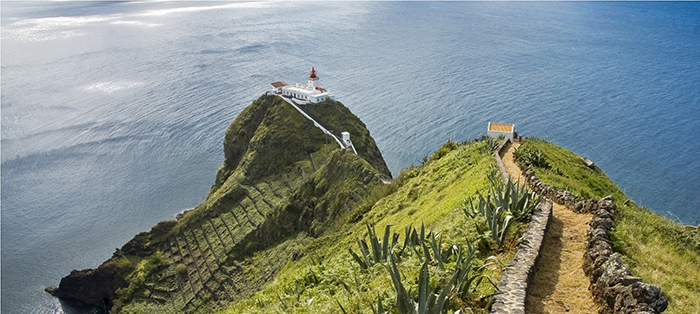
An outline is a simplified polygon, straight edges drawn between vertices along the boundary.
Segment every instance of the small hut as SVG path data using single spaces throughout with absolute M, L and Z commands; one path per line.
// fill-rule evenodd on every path
M 494 138 L 498 138 L 502 136 L 511 140 L 514 141 L 515 133 L 514 128 L 514 124 L 510 124 L 500 123 L 489 122 L 488 127 L 487 136 Z

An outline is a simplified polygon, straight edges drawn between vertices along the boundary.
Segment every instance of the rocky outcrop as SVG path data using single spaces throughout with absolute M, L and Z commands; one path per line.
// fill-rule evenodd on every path
M 243 268 L 230 266 L 253 260 L 256 252 L 275 248 L 281 241 L 302 231 L 304 236 L 319 236 L 333 223 L 335 218 L 363 200 L 375 185 L 382 184 L 379 178 L 390 178 L 390 173 L 374 141 L 363 123 L 339 102 L 328 101 L 315 109 L 323 115 L 324 125 L 336 131 L 350 131 L 358 154 L 350 154 L 346 150 L 330 149 L 327 136 L 279 97 L 263 95 L 240 113 L 226 131 L 224 143 L 225 160 L 204 203 L 179 215 L 177 220 L 161 222 L 150 231 L 139 233 L 98 268 L 72 272 L 62 280 L 57 288 L 45 289 L 58 298 L 74 300 L 117 312 L 132 305 L 134 300 L 150 304 L 168 303 L 170 298 L 179 311 L 190 313 L 206 308 L 210 302 L 234 302 L 253 294 L 277 272 L 293 254 L 278 254 L 275 260 L 259 267 L 264 276 L 248 277 Z
M 96 269 L 74 270 L 67 276 L 61 279 L 59 286 L 56 288 L 51 287 L 44 289 L 55 297 L 72 300 L 91 305 L 101 308 L 107 312 L 111 308 L 116 297 L 116 289 L 127 287 L 128 283 L 125 278 L 132 269 L 123 268 L 118 265 L 117 260 L 121 257 L 121 253 L 118 249 L 113 258 L 103 263 Z

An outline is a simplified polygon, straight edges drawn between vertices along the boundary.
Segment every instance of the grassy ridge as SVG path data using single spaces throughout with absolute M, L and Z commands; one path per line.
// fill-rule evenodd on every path
M 396 292 L 385 261 L 364 269 L 351 257 L 348 248 L 358 252 L 358 240 L 368 237 L 368 225 L 375 225 L 381 239 L 386 226 L 391 225 L 391 231 L 400 233 L 399 243 L 405 239 L 404 228 L 424 226 L 431 236 L 439 234 L 445 250 L 452 246 L 472 244 L 479 250 L 471 263 L 475 268 L 486 264 L 483 274 L 497 282 L 504 264 L 512 258 L 519 236 L 526 226 L 521 223 L 508 230 L 504 247 L 495 246 L 481 218 L 467 218 L 461 209 L 465 199 L 489 191 L 488 175 L 495 166 L 492 142 L 446 143 L 420 166 L 402 170 L 392 184 L 382 184 L 378 178 L 388 176 L 388 169 L 364 124 L 338 102 L 327 101 L 319 105 L 308 105 L 303 108 L 332 131 L 350 131 L 359 156 L 343 150 L 294 109 L 278 97 L 263 95 L 241 113 L 227 130 L 224 148 L 226 159 L 205 202 L 196 208 L 181 215 L 178 220 L 159 223 L 150 231 L 136 236 L 102 266 L 122 275 L 128 286 L 118 290 L 114 310 L 123 313 L 242 313 L 292 312 L 337 313 L 342 309 L 355 313 L 369 313 L 380 303 L 396 312 L 398 306 Z M 542 164 L 534 169 L 542 181 L 585 197 L 614 196 L 620 209 L 614 234 L 615 249 L 623 253 L 635 273 L 649 282 L 660 286 L 670 297 L 669 313 L 692 313 L 698 310 L 700 238 L 696 232 L 637 206 L 597 167 L 589 168 L 581 157 L 550 143 L 529 138 L 521 148 L 539 152 Z M 412 251 L 397 255 L 398 267 L 410 296 L 416 299 L 421 269 L 428 269 L 430 290 L 437 293 L 449 280 L 458 263 L 454 257 L 426 264 L 421 261 L 430 250 Z M 447 307 L 453 310 L 469 308 L 478 313 L 486 313 L 494 286 L 485 283 L 457 298 L 453 294 Z
M 589 168 L 583 158 L 567 150 L 548 142 L 529 137 L 519 149 L 542 152 L 547 163 L 533 169 L 541 181 L 561 189 L 566 189 L 579 196 L 600 198 L 610 195 L 614 197 L 619 210 L 616 219 L 616 226 L 612 233 L 615 250 L 624 254 L 624 260 L 630 267 L 635 275 L 642 277 L 645 282 L 657 285 L 666 293 L 670 301 L 669 306 L 665 313 L 700 313 L 700 257 L 700 235 L 695 227 L 689 228 L 636 205 L 597 167 Z
M 302 116 L 292 107 L 279 97 L 264 95 L 254 101 L 239 114 L 225 132 L 224 149 L 225 160 L 218 172 L 215 187 L 221 187 L 234 172 L 238 171 L 238 175 L 252 181 L 281 171 L 296 161 L 308 159 L 308 154 L 320 150 L 327 140 L 327 136 L 310 121 Z
M 342 306 L 346 311 L 356 313 L 371 313 L 379 298 L 385 308 L 389 307 L 396 311 L 396 294 L 385 263 L 380 263 L 362 271 L 348 252 L 348 247 L 357 250 L 356 238 L 365 238 L 367 234 L 367 224 L 374 224 L 380 238 L 386 225 L 392 225 L 391 230 L 400 233 L 402 242 L 404 227 L 425 225 L 426 229 L 440 233 L 445 244 L 479 243 L 481 237 L 475 229 L 475 221 L 466 218 L 460 209 L 464 200 L 488 189 L 487 175 L 496 164 L 486 142 L 463 145 L 451 142 L 444 145 L 422 166 L 404 170 L 391 185 L 377 186 L 360 204 L 331 222 L 326 233 L 315 239 L 298 253 L 301 258 L 290 261 L 272 282 L 251 298 L 243 301 L 219 313 L 267 313 L 274 312 L 299 313 L 339 313 Z M 418 274 L 422 264 L 417 256 L 409 254 L 400 261 L 398 265 L 408 291 L 416 291 Z M 448 306 L 453 309 L 471 307 L 477 312 L 485 312 L 488 301 L 479 297 L 494 292 L 493 286 L 481 284 L 476 292 L 465 300 L 455 299 Z M 506 249 L 499 253 L 494 251 L 488 246 L 482 246 L 475 264 L 483 264 L 483 259 L 495 253 L 500 261 L 506 262 L 512 258 L 518 228 L 515 228 L 508 239 Z M 442 270 L 435 263 L 429 266 L 431 290 L 437 291 L 452 275 L 449 270 Z M 496 281 L 500 276 L 501 266 L 495 265 L 488 268 L 485 273 Z M 449 269 L 455 265 L 452 261 L 444 269 Z

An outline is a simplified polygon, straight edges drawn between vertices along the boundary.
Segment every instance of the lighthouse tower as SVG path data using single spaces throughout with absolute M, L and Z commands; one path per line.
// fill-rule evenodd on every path
M 316 76 L 316 72 L 314 68 L 312 66 L 312 69 L 310 75 L 308 79 L 308 84 L 307 86 L 313 89 L 320 87 L 318 82 L 319 78 Z

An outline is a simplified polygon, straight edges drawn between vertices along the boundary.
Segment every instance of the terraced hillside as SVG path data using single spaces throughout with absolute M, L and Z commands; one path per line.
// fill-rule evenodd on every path
M 234 255 L 237 245 L 249 234 L 264 223 L 266 219 L 282 206 L 282 200 L 301 184 L 301 175 L 289 175 L 289 179 L 269 178 L 247 186 L 240 186 L 244 195 L 239 200 L 231 200 L 217 215 L 204 217 L 181 228 L 170 236 L 162 246 L 161 251 L 171 266 L 154 275 L 154 283 L 146 283 L 144 291 L 131 299 L 135 302 L 153 302 L 159 304 L 171 304 L 173 308 L 191 313 L 201 308 L 212 309 L 246 297 L 263 282 L 248 280 L 252 272 L 257 271 L 272 276 L 285 264 L 285 259 L 272 260 L 268 263 L 257 265 L 261 268 L 246 270 L 240 262 L 228 262 L 229 257 Z M 178 270 L 178 265 L 184 265 L 186 271 Z M 287 179 L 289 186 L 285 184 Z
M 338 215 L 337 211 L 351 208 L 362 200 L 372 188 L 390 175 L 379 151 L 364 125 L 339 102 L 327 101 L 317 106 L 326 106 L 329 114 L 341 113 L 352 118 L 324 117 L 325 127 L 337 132 L 350 131 L 360 156 L 340 149 L 309 121 L 278 97 L 263 95 L 243 111 L 227 129 L 224 145 L 225 161 L 205 202 L 193 210 L 184 213 L 175 221 L 161 222 L 150 231 L 139 234 L 95 270 L 75 271 L 63 279 L 58 289 L 48 289 L 56 296 L 112 309 L 112 312 L 210 312 L 249 297 L 276 274 L 314 236 L 323 232 L 325 223 Z M 343 125 L 336 125 L 333 121 L 343 121 Z M 372 164 L 364 160 L 366 155 Z

